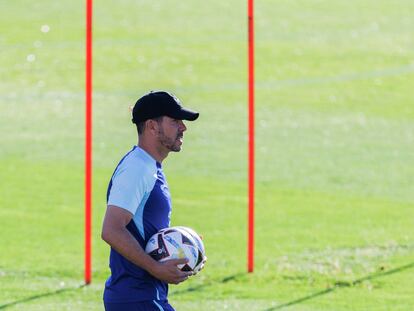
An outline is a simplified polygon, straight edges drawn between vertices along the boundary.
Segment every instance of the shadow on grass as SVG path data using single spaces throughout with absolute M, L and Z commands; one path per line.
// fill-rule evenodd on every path
M 234 280 L 241 276 L 245 275 L 247 273 L 239 273 L 237 274 L 231 275 L 223 278 L 219 280 L 213 280 L 209 282 L 191 287 L 190 287 L 186 289 L 175 291 L 170 293 L 170 296 L 173 296 L 192 292 L 211 286 L 218 283 L 226 283 Z
M 22 304 L 28 302 L 42 298 L 61 294 L 65 292 L 74 291 L 82 288 L 86 286 L 86 284 L 81 284 L 81 285 L 74 287 L 63 288 L 58 290 L 47 292 L 40 294 L 35 295 L 24 298 L 4 304 L 0 305 L 0 310 L 3 309 L 14 306 L 18 304 Z
M 347 288 L 355 286 L 363 282 L 368 280 L 372 280 L 386 276 L 404 271 L 414 267 L 414 262 L 413 262 L 406 265 L 395 268 L 387 271 L 383 271 L 368 275 L 364 277 L 349 282 L 345 281 L 339 281 L 335 283 L 332 287 L 326 289 L 307 296 L 302 297 L 292 301 L 263 310 L 265 311 L 270 311 L 277 310 L 294 305 L 322 296 L 341 288 Z

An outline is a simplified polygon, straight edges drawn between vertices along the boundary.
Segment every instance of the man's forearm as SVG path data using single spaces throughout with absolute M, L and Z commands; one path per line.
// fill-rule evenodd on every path
M 153 275 L 153 270 L 156 265 L 156 261 L 147 254 L 145 252 L 141 246 L 128 230 L 125 228 L 119 228 L 117 229 L 112 229 L 108 230 L 102 234 L 102 238 L 114 249 L 124 257 L 136 265 L 144 269 Z
M 147 254 L 143 248 L 133 236 L 126 228 L 127 224 L 131 221 L 132 215 L 127 211 L 116 206 L 108 205 L 103 224 L 102 231 L 102 239 L 108 243 L 111 247 L 129 261 L 150 273 L 154 277 L 164 282 L 177 284 L 187 279 L 192 273 L 181 271 L 177 266 L 188 262 L 188 260 L 184 258 L 180 259 L 171 259 L 161 262 L 156 261 Z

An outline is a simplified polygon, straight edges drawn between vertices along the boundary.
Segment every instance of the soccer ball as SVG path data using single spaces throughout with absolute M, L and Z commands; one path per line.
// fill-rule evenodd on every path
M 192 271 L 196 273 L 200 271 L 205 262 L 203 253 L 200 252 L 198 245 L 199 244 L 188 231 L 178 227 L 173 227 L 167 228 L 161 230 L 152 236 L 147 243 L 145 250 L 151 257 L 158 261 L 164 261 L 169 259 L 188 258 L 188 263 L 179 265 L 177 266 L 183 271 Z
M 196 243 L 198 251 L 198 256 L 197 263 L 194 269 L 192 270 L 196 273 L 195 274 L 199 272 L 204 266 L 206 261 L 207 261 L 207 258 L 205 254 L 205 249 L 204 244 L 202 240 L 198 234 L 192 229 L 188 227 L 180 226 L 179 227 L 175 227 L 177 228 L 187 232 L 190 234 Z

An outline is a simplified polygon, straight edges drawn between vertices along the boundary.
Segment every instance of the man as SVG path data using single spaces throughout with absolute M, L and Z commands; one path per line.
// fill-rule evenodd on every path
M 150 237 L 161 229 L 170 226 L 171 204 L 171 198 L 161 164 L 171 151 L 180 152 L 183 141 L 183 134 L 186 129 L 183 120 L 195 121 L 198 117 L 199 113 L 183 108 L 178 99 L 170 93 L 162 91 L 152 91 L 139 99 L 133 109 L 132 116 L 138 132 L 138 145 L 133 147 L 122 159 L 115 170 L 109 184 L 107 194 L 107 208 L 102 229 L 102 239 L 111 246 L 110 261 L 111 275 L 105 284 L 104 303 L 106 311 L 122 310 L 169 311 L 174 310 L 167 300 L 168 290 L 168 283 L 177 284 L 186 280 L 193 273 L 180 271 L 176 265 L 186 263 L 188 259 L 176 259 L 163 262 L 157 262 L 144 252 L 146 244 Z

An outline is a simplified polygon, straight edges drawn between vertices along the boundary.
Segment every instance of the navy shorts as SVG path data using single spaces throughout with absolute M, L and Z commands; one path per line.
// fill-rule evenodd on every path
M 104 302 L 105 310 L 108 311 L 175 311 L 173 307 L 167 302 L 169 301 L 158 301 L 154 300 L 152 301 L 148 301 L 128 303 L 116 303 Z

